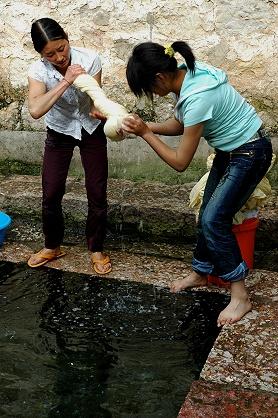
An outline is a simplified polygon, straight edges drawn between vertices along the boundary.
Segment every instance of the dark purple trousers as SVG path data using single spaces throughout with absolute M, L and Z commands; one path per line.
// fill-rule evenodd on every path
M 82 137 L 81 141 L 67 135 L 59 133 L 53 130 L 48 128 L 43 161 L 42 184 L 43 191 L 42 212 L 43 230 L 45 237 L 45 247 L 53 249 L 61 245 L 64 235 L 64 219 L 62 209 L 62 200 L 65 193 L 66 181 L 70 164 L 75 146 L 79 146 L 81 159 L 85 174 L 85 184 L 88 202 L 88 212 L 86 224 L 86 234 L 88 249 L 94 252 L 103 250 L 103 245 L 106 231 L 107 215 L 107 181 L 108 175 L 107 142 L 103 129 L 103 125 L 101 123 L 91 135 L 82 128 Z

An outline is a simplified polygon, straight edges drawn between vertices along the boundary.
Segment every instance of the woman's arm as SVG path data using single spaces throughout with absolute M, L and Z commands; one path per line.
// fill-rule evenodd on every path
M 180 143 L 176 149 L 171 148 L 152 132 L 150 128 L 140 119 L 138 115 L 133 115 L 124 119 L 122 127 L 125 131 L 142 137 L 153 149 L 159 156 L 163 160 L 171 167 L 180 172 L 184 171 L 190 163 L 197 149 L 203 130 L 203 124 L 201 123 L 189 127 L 185 127 L 183 133 Z
M 171 118 L 164 122 L 159 123 L 149 122 L 148 121 L 147 125 L 151 130 L 153 133 L 162 135 L 171 136 L 181 135 L 183 132 L 184 128 L 182 124 L 176 119 L 175 118 Z
M 28 80 L 29 84 L 28 103 L 29 112 L 34 119 L 38 119 L 48 112 L 50 109 L 59 98 L 69 86 L 69 83 L 64 79 L 59 82 L 54 88 L 47 92 L 46 87 L 44 83 L 36 80 L 29 77 Z
M 38 119 L 47 113 L 56 102 L 60 98 L 64 92 L 73 82 L 78 75 L 85 73 L 85 71 L 79 64 L 75 64 L 68 67 L 64 77 L 55 87 L 48 91 L 47 92 L 45 83 L 36 80 L 29 77 L 28 80 L 29 85 L 28 100 L 28 105 L 29 111 L 31 115 L 34 119 Z

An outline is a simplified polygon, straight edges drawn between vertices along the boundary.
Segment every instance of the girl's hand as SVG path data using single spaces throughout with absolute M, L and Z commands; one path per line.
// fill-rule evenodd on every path
M 147 132 L 151 132 L 150 128 L 147 125 L 137 114 L 133 114 L 128 116 L 123 119 L 122 123 L 122 127 L 123 131 L 137 135 L 143 137 Z
M 68 67 L 64 76 L 64 79 L 70 84 L 72 84 L 77 77 L 81 74 L 86 74 L 86 72 L 84 68 L 81 65 L 77 64 L 73 64 Z

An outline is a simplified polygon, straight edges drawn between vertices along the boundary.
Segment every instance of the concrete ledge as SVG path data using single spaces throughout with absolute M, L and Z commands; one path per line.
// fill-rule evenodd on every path
M 41 163 L 46 133 L 43 131 L 16 131 L 2 130 L 0 133 L 0 155 L 2 160 L 7 158 L 32 163 Z M 114 142 L 108 139 L 108 156 L 110 161 L 115 160 L 124 164 L 126 162 L 133 162 L 137 163 L 144 160 L 154 160 L 158 158 L 154 152 L 142 139 L 137 137 L 138 138 L 128 138 L 119 142 Z M 200 144 L 196 153 L 196 157 L 202 157 L 206 158 L 210 150 L 205 140 L 201 140 Z M 72 162 L 72 166 L 81 168 L 80 158 L 78 149 L 75 149 Z M 179 141 L 180 137 L 162 137 L 165 142 L 174 147 Z
M 44 145 L 45 135 L 45 131 L 18 131 L 0 130 L 0 155 L 2 160 L 8 158 L 31 163 L 41 163 Z M 124 164 L 126 162 L 133 162 L 137 163 L 146 160 L 155 160 L 158 158 L 152 149 L 140 138 L 128 138 L 119 142 L 114 142 L 108 139 L 108 154 L 110 161 L 115 160 Z M 206 140 L 202 139 L 194 156 L 201 158 L 202 157 L 206 159 L 212 150 L 208 147 Z M 180 142 L 180 136 L 169 137 L 161 136 L 162 139 L 171 146 L 175 147 Z M 72 166 L 81 167 L 79 152 L 75 149 Z M 274 152 L 278 152 L 278 137 L 272 137 Z
M 136 183 L 125 180 L 116 180 L 110 179 L 108 184 L 109 222 L 109 228 L 112 234 L 121 235 L 126 235 L 154 241 L 164 241 L 186 243 L 193 243 L 196 238 L 195 214 L 188 206 L 189 194 L 193 184 L 172 186 L 156 183 Z M 41 212 L 41 177 L 25 176 L 0 177 L 1 186 L 0 195 L 0 206 L 16 219 L 25 220 L 32 218 L 39 220 Z M 80 238 L 83 234 L 87 211 L 87 202 L 85 192 L 84 182 L 75 178 L 68 178 L 67 189 L 63 203 L 66 226 L 66 239 L 73 235 Z M 277 209 L 278 211 L 277 193 L 273 190 L 273 195 L 267 206 L 260 211 L 260 223 L 257 233 L 256 245 L 258 250 L 267 250 L 277 248 L 278 225 Z

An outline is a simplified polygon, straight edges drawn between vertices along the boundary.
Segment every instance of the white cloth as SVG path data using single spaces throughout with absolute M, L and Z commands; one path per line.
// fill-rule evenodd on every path
M 91 108 L 91 100 L 87 94 L 80 91 L 75 86 L 71 85 L 67 89 L 52 107 L 45 115 L 45 124 L 50 128 L 61 133 L 72 136 L 77 139 L 81 140 L 81 132 L 82 126 L 90 135 L 101 122 L 89 116 L 89 112 Z M 44 83 L 48 91 L 54 87 L 63 77 L 50 62 L 45 59 L 41 59 L 34 62 L 29 68 L 28 75 L 31 78 Z M 95 51 L 79 47 L 70 47 L 71 60 L 71 64 L 80 64 L 85 70 L 89 74 L 93 76 L 101 70 L 101 63 L 99 55 Z
M 107 119 L 104 125 L 104 134 L 112 140 L 118 141 L 123 140 L 125 136 L 117 132 L 121 128 L 122 122 L 124 117 L 128 115 L 127 110 L 123 106 L 118 103 L 111 100 L 107 97 L 102 89 L 94 78 L 87 74 L 81 74 L 75 79 L 73 84 L 77 87 L 82 91 L 87 93 L 94 103 L 95 106 Z

